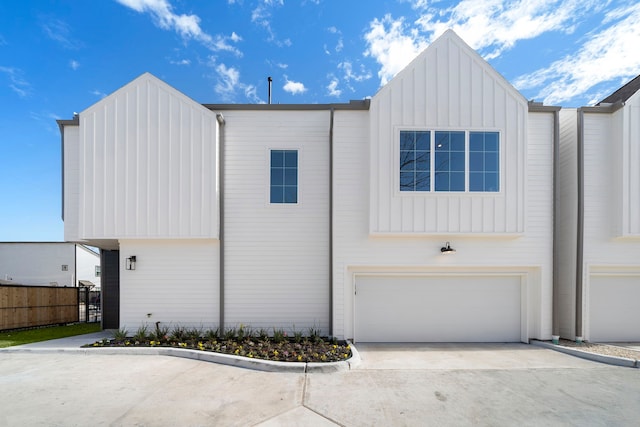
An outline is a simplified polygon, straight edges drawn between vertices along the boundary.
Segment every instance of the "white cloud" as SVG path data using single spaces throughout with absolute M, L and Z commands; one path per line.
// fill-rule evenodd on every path
M 581 95 L 588 94 L 591 98 L 588 103 L 595 103 L 632 77 L 635 77 L 640 69 L 640 57 L 639 53 L 640 39 L 640 4 L 618 8 L 607 13 L 603 21 L 604 27 L 589 35 L 586 41 L 577 52 L 552 63 L 549 67 L 538 70 L 528 75 L 520 76 L 513 84 L 520 89 L 539 89 L 536 99 L 543 99 L 546 104 L 556 104 L 568 101 Z M 595 86 L 605 82 L 611 82 L 611 86 L 604 91 L 589 93 Z
M 22 70 L 12 67 L 8 67 L 0 66 L 0 73 L 4 73 L 9 80 L 9 88 L 13 90 L 16 94 L 22 98 L 26 98 L 30 96 L 31 92 L 31 85 L 23 78 L 23 74 Z
M 341 62 L 343 63 L 338 64 L 338 68 L 343 70 L 344 74 L 345 81 L 352 81 L 361 82 L 369 79 L 373 76 L 370 71 L 366 70 L 363 64 L 360 64 L 360 69 L 359 73 L 354 72 L 352 63 L 348 61 Z
M 327 87 L 328 95 L 331 96 L 336 97 L 340 97 L 342 93 L 342 90 L 338 89 L 339 81 L 337 78 L 333 77 Z
M 370 24 L 370 30 L 365 36 L 368 47 L 364 55 L 372 57 L 381 65 L 378 75 L 381 81 L 381 85 L 385 84 L 401 70 L 427 46 L 427 40 L 422 36 L 420 36 L 417 30 L 408 28 L 404 22 L 404 18 L 392 19 L 391 15 L 387 15 L 381 20 L 375 19 Z
M 200 18 L 196 15 L 177 14 L 173 12 L 173 8 L 167 0 L 116 0 L 121 4 L 134 10 L 140 13 L 149 13 L 153 18 L 157 26 L 166 30 L 173 30 L 179 34 L 185 40 L 193 39 L 201 43 L 208 48 L 214 51 L 228 51 L 236 55 L 241 56 L 241 52 L 236 48 L 228 43 L 229 41 L 236 42 L 242 39 L 234 33 L 230 36 L 224 36 L 218 35 L 213 37 L 204 31 L 200 26 Z
M 244 84 L 240 80 L 240 73 L 235 67 L 228 67 L 222 63 L 213 66 L 218 76 L 218 81 L 214 88 L 215 92 L 222 97 L 224 101 L 234 100 L 237 92 L 239 91 L 243 92 L 245 97 L 251 102 L 256 103 L 265 103 L 257 94 L 257 88 L 253 85 Z
M 492 59 L 514 46 L 518 41 L 534 38 L 546 32 L 555 31 L 568 34 L 573 32 L 578 22 L 586 15 L 595 13 L 607 5 L 608 1 L 594 0 L 464 0 L 448 8 L 434 7 L 429 1 L 415 0 L 411 2 L 414 9 L 418 10 L 419 16 L 413 23 L 407 23 L 403 17 L 395 19 L 388 15 L 381 19 L 373 19 L 365 36 L 368 47 L 364 54 L 375 59 L 381 67 L 378 73 L 382 84 L 386 83 L 432 41 L 448 29 L 452 29 L 483 56 L 487 59 Z
M 107 94 L 99 90 L 95 89 L 89 93 L 100 98 L 104 98 L 108 95 Z
M 51 39 L 57 42 L 66 49 L 78 49 L 83 43 L 73 39 L 69 26 L 63 21 L 56 19 L 48 19 L 47 21 L 41 24 L 41 26 L 45 34 Z
M 292 81 L 290 80 L 285 76 L 286 83 L 283 87 L 283 90 L 294 95 L 300 94 L 304 93 L 307 89 L 305 87 L 303 83 L 299 82 Z
M 505 50 L 512 48 L 517 41 L 534 38 L 549 31 L 573 32 L 577 20 L 586 13 L 590 13 L 605 6 L 606 2 L 599 0 L 542 0 L 538 1 L 526 0 L 507 1 L 503 0 L 487 0 L 480 2 L 473 0 L 463 0 L 453 7 L 442 11 L 436 17 L 436 12 L 429 9 L 415 22 L 421 31 L 432 34 L 432 40 L 448 29 L 452 29 L 487 59 L 495 58 Z M 445 19 L 439 19 L 444 15 Z
M 215 92 L 226 97 L 227 96 L 234 94 L 239 83 L 240 74 L 238 70 L 232 67 L 228 67 L 224 64 L 218 64 L 215 69 L 220 79 L 215 87 Z
M 291 40 L 287 38 L 283 40 L 279 40 L 271 25 L 272 9 L 283 6 L 285 2 L 282 0 L 262 0 L 262 2 L 252 11 L 251 20 L 255 24 L 264 28 L 268 35 L 267 41 L 274 43 L 278 46 L 282 47 L 285 46 L 291 46 L 292 44 Z
M 188 59 L 183 59 L 181 60 L 171 60 L 170 63 L 174 65 L 176 65 L 183 66 L 181 65 L 187 66 L 191 64 L 191 61 Z
M 74 71 L 78 69 L 80 67 L 80 63 L 79 62 L 75 60 L 71 60 L 69 63 L 69 65 Z

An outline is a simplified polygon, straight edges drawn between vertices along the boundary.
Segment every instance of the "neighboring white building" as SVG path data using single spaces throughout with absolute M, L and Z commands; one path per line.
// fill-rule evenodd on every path
M 524 341 L 551 338 L 553 279 L 553 167 L 558 108 L 530 103 L 454 33 L 448 30 L 370 100 L 328 105 L 201 105 L 147 73 L 71 119 L 59 121 L 63 138 L 65 239 L 103 248 L 103 326 L 135 328 L 148 322 L 209 327 L 249 325 L 255 328 L 321 329 L 323 333 L 359 341 Z M 448 243 L 457 253 L 442 252 Z
M 98 253 L 81 244 L 61 242 L 0 242 L 0 279 L 7 283 L 26 285 L 55 286 L 77 286 L 80 280 L 92 282 L 99 290 L 100 284 L 100 257 Z
M 640 75 L 595 106 L 561 110 L 560 161 L 556 210 L 558 216 L 557 251 L 556 265 L 558 278 L 559 335 L 572 339 L 579 338 L 591 341 L 639 341 L 640 335 L 640 242 Z

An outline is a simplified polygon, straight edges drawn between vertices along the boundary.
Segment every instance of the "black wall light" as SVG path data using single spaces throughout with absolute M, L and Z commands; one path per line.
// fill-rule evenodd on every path
M 126 270 L 135 270 L 136 268 L 136 256 L 131 256 L 127 258 L 126 257 L 126 261 L 125 266 Z
M 452 254 L 456 253 L 456 250 L 451 247 L 449 242 L 446 242 L 445 246 L 441 248 L 441 253 L 444 254 Z

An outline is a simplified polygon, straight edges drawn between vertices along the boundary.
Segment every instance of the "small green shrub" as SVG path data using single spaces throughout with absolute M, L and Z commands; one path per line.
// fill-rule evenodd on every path
M 144 324 L 139 327 L 133 337 L 136 341 L 145 341 L 147 340 L 149 335 L 148 332 L 148 325 Z
M 237 330 L 235 327 L 231 327 L 226 329 L 223 334 L 223 338 L 226 340 L 235 340 L 237 337 Z
M 128 330 L 124 326 L 116 330 L 113 334 L 113 338 L 117 341 L 122 341 L 126 339 L 128 335 Z
M 219 339 L 220 333 L 219 328 L 215 328 L 217 329 L 209 329 L 206 331 L 204 336 L 207 340 L 212 341 L 216 341 Z
M 275 343 L 281 343 L 285 341 L 287 336 L 286 332 L 283 329 L 274 327 L 273 332 L 273 339 Z
M 165 342 L 168 340 L 169 336 L 169 330 L 170 330 L 169 326 L 161 326 L 161 322 L 157 321 L 155 324 L 155 328 L 154 339 L 161 342 Z

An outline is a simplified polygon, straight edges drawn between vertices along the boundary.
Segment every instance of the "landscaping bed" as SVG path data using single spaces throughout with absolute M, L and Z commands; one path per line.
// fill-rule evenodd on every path
M 351 357 L 351 349 L 348 343 L 331 338 L 321 336 L 318 331 L 312 328 L 305 335 L 301 332 L 295 332 L 290 335 L 280 329 L 269 331 L 263 329 L 255 331 L 246 327 L 232 328 L 224 331 L 214 330 L 189 329 L 178 327 L 170 331 L 157 325 L 155 331 L 151 332 L 145 327 L 139 328 L 135 334 L 129 335 L 127 331 L 123 329 L 118 330 L 112 338 L 106 338 L 83 347 L 164 347 L 179 348 L 233 355 L 265 360 L 288 362 L 329 362 L 344 361 Z

